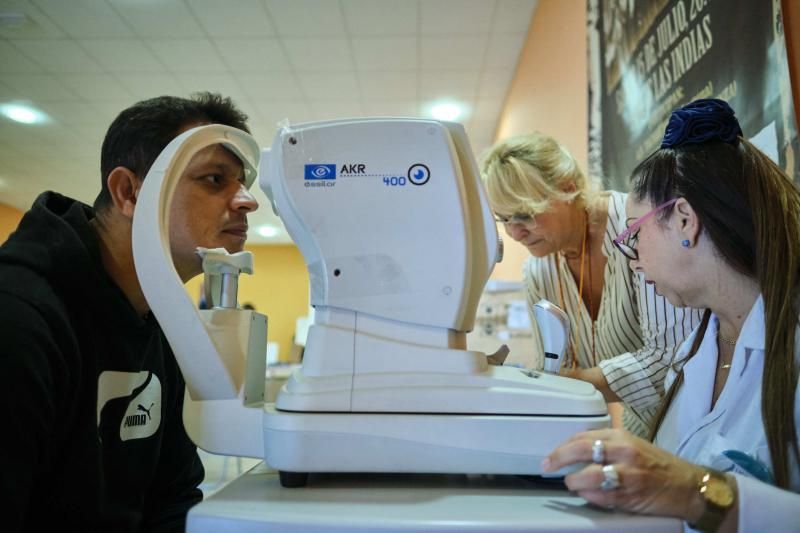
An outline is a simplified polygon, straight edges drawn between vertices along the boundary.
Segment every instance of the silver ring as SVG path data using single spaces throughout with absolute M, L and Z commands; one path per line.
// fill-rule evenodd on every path
M 592 447 L 592 462 L 598 464 L 603 464 L 605 461 L 605 453 L 604 442 L 598 439 L 593 442 Z
M 602 468 L 604 478 L 599 488 L 604 491 L 608 491 L 616 489 L 620 487 L 620 481 L 618 473 L 615 469 L 614 465 L 604 465 Z

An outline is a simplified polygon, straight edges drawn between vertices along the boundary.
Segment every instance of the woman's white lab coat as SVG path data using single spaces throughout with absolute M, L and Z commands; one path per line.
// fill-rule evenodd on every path
M 658 432 L 655 444 L 691 462 L 733 473 L 737 479 L 739 503 L 739 531 L 800 531 L 800 468 L 791 453 L 791 493 L 760 481 L 730 460 L 723 452 L 733 450 L 745 453 L 757 461 L 748 469 L 754 473 L 760 465 L 772 472 L 771 464 L 761 412 L 761 398 L 765 331 L 763 299 L 759 296 L 743 325 L 735 350 L 728 380 L 713 409 L 711 405 L 718 356 L 717 343 L 718 318 L 713 314 L 697 354 L 684 367 L 684 380 Z M 697 333 L 696 329 L 676 353 L 676 361 L 680 361 L 689 350 Z M 800 389 L 798 387 L 793 407 L 796 427 L 800 430 Z M 800 362 L 800 332 L 797 332 L 795 360 Z M 676 377 L 675 371 L 670 369 L 666 383 L 668 388 Z

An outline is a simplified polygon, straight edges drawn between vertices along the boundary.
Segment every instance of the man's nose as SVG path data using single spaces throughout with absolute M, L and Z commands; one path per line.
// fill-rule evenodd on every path
M 257 201 L 248 189 L 242 184 L 232 200 L 232 209 L 238 211 L 252 212 L 258 209 L 259 205 Z

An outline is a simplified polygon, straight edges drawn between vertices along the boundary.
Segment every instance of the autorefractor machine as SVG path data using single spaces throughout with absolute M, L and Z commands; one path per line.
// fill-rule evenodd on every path
M 460 125 L 421 119 L 386 118 L 339 120 L 280 127 L 271 148 L 262 150 L 247 133 L 222 125 L 197 126 L 174 139 L 154 162 L 140 192 L 132 229 L 136 269 L 145 295 L 175 353 L 188 387 L 183 420 L 189 435 L 199 447 L 213 453 L 261 458 L 279 472 L 283 486 L 302 486 L 313 472 L 376 472 L 540 475 L 540 459 L 576 432 L 611 425 L 603 396 L 590 384 L 557 375 L 569 331 L 563 312 L 543 301 L 534 310 L 544 340 L 545 370 L 540 371 L 489 364 L 486 354 L 468 349 L 466 342 L 485 283 L 503 251 L 464 130 Z M 248 188 L 257 179 L 305 259 L 310 279 L 310 299 L 315 309 L 302 364 L 280 391 L 274 404 L 264 402 L 267 317 L 254 311 L 237 308 L 237 276 L 256 273 L 250 252 L 231 254 L 222 249 L 200 249 L 210 310 L 198 310 L 180 282 L 169 253 L 169 207 L 178 180 L 195 152 L 220 143 L 242 160 Z

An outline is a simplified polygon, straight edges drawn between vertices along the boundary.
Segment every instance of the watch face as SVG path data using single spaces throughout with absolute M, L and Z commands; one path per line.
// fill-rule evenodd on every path
M 728 507 L 733 503 L 734 498 L 734 494 L 732 489 L 726 480 L 715 477 L 711 477 L 708 481 L 705 488 L 705 496 L 707 500 L 716 505 L 723 508 Z

